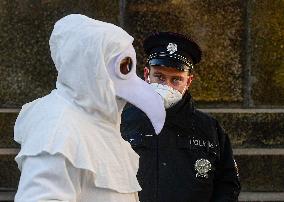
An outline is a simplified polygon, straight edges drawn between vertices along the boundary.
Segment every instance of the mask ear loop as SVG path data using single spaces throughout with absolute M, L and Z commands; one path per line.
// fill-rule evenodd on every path
M 150 85 L 151 82 L 149 74 L 148 75 L 146 80 L 148 84 L 149 83 Z
M 184 95 L 185 92 L 188 88 L 186 85 L 181 94 Z

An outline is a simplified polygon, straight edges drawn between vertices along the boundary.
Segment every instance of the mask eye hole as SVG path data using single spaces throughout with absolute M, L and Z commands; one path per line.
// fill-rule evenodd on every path
M 120 72 L 124 75 L 128 74 L 131 70 L 132 68 L 133 63 L 131 58 L 129 57 L 125 57 L 125 58 L 121 60 L 120 65 Z

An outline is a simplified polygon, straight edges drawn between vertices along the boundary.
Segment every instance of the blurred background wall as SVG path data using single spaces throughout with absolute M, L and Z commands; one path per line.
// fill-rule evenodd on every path
M 135 38 L 134 44 L 137 51 L 138 65 L 138 73 L 141 74 L 145 63 L 145 56 L 142 49 L 143 38 L 155 31 L 168 31 L 179 32 L 190 36 L 199 43 L 203 51 L 202 61 L 195 69 L 195 78 L 191 91 L 198 107 L 204 111 L 210 113 L 218 119 L 230 135 L 239 169 L 242 186 L 240 201 L 284 201 L 284 65 L 284 0 L 108 0 L 0 0 L 0 200 L 12 200 L 19 178 L 19 172 L 13 159 L 18 151 L 19 146 L 13 140 L 13 124 L 22 105 L 47 94 L 55 87 L 56 73 L 49 51 L 48 41 L 55 22 L 66 14 L 77 13 L 84 14 L 90 17 L 112 23 L 122 27 Z

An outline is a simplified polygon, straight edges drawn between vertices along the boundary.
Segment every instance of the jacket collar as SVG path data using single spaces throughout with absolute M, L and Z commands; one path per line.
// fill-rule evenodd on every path
M 183 97 L 177 104 L 170 108 L 166 110 L 167 115 L 166 120 L 167 123 L 173 124 L 181 128 L 187 128 L 191 127 L 192 123 L 192 113 L 194 113 L 195 109 L 193 100 L 191 94 L 188 92 L 186 92 Z

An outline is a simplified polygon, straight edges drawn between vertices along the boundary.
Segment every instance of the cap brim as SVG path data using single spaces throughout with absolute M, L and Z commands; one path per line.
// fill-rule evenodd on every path
M 136 106 L 146 114 L 150 120 L 154 128 L 156 133 L 159 134 L 163 127 L 165 120 L 166 114 L 163 101 L 159 94 L 155 92 L 151 86 L 141 79 L 136 75 L 133 75 L 133 76 L 126 80 L 121 79 L 117 79 L 114 81 L 114 85 L 116 92 L 117 96 L 121 97 L 130 103 Z
M 151 66 L 160 66 L 169 67 L 173 67 L 179 70 L 184 71 L 190 71 L 190 68 L 181 61 L 175 60 L 170 59 L 165 57 L 166 58 L 162 58 L 162 57 L 160 58 L 154 58 L 150 60 L 149 60 L 148 64 Z

